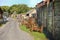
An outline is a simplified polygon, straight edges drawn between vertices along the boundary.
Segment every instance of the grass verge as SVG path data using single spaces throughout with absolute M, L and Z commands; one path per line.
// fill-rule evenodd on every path
M 27 29 L 25 25 L 21 25 L 20 28 L 22 30 L 31 34 L 34 38 L 34 40 L 47 40 L 47 39 L 44 33 L 34 32 L 30 32 L 29 29 Z
M 2 25 L 3 24 L 0 24 L 0 28 Z

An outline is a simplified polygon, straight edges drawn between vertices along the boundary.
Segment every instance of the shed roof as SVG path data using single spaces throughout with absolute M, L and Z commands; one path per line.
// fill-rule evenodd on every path
M 54 1 L 52 0 L 44 0 L 39 3 L 37 3 L 36 7 L 39 8 L 45 5 L 50 4 L 48 3 Z

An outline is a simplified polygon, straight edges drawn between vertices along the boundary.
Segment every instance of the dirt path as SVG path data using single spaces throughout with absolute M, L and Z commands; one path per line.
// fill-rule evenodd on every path
M 13 18 L 9 18 L 9 22 L 1 29 L 0 30 L 0 40 L 33 40 L 33 37 L 28 34 L 29 33 L 23 32 L 23 31 L 19 29 L 19 25 L 17 21 L 12 19 Z

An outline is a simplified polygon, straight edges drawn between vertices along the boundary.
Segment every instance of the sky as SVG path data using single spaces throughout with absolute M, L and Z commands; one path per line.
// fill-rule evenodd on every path
M 11 6 L 15 4 L 26 4 L 30 7 L 35 7 L 36 4 L 42 1 L 43 0 L 0 0 L 0 6 Z

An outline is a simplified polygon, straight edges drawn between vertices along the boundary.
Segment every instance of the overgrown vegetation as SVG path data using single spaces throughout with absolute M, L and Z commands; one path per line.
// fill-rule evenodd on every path
M 21 25 L 20 28 L 22 30 L 31 34 L 34 38 L 34 40 L 47 40 L 47 39 L 44 33 L 34 32 L 30 32 L 29 29 L 27 29 L 25 25 Z
M 2 25 L 4 24 L 0 24 L 0 28 Z
M 0 28 L 1 26 L 3 24 L 0 24 Z

